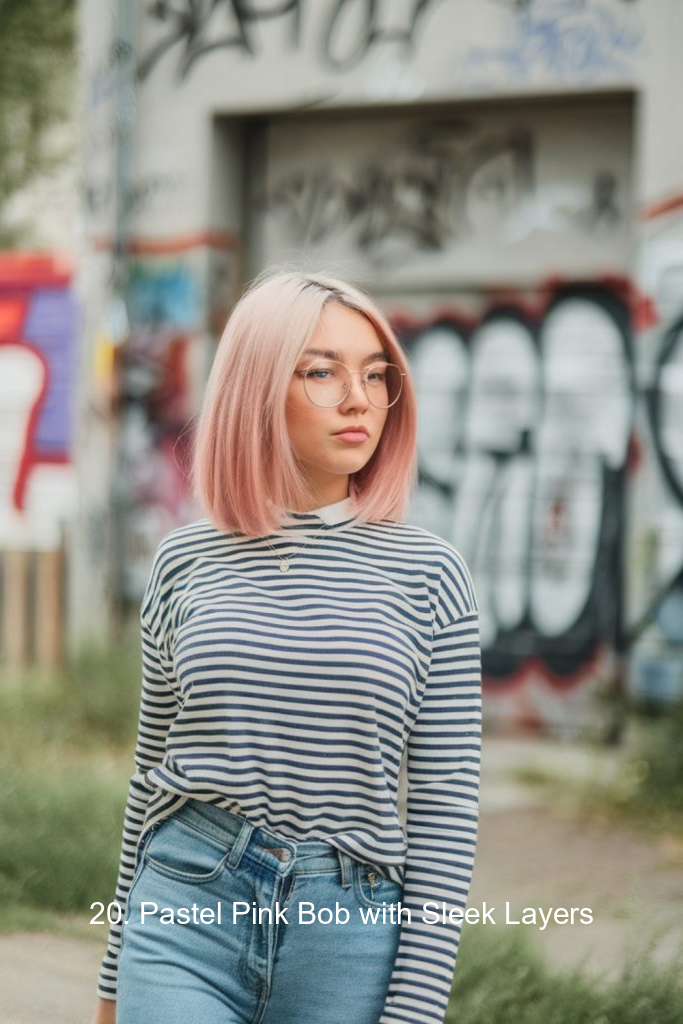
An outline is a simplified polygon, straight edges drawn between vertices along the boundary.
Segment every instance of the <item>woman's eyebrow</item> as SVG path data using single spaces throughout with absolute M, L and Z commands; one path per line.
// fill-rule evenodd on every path
M 340 354 L 336 350 L 306 349 L 301 355 L 310 355 L 342 361 Z M 367 356 L 361 361 L 364 363 L 379 360 L 389 361 L 389 355 L 383 350 Z

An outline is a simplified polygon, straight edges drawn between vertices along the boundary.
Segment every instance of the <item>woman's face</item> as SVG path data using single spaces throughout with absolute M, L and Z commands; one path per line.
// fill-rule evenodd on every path
M 306 348 L 300 356 L 290 383 L 286 403 L 286 420 L 292 449 L 318 499 L 316 507 L 342 500 L 348 493 L 349 476 L 362 468 L 372 456 L 379 442 L 388 412 L 371 404 L 362 385 L 362 374 L 355 372 L 351 373 L 351 387 L 340 405 L 326 408 L 314 404 L 306 395 L 302 372 L 323 352 L 342 363 L 351 371 L 363 371 L 369 364 L 386 358 L 381 342 L 372 324 L 361 314 L 338 303 L 329 303 L 324 309 L 318 326 Z M 339 433 L 352 427 L 364 428 L 367 434 L 356 438 L 349 434 L 345 437 Z

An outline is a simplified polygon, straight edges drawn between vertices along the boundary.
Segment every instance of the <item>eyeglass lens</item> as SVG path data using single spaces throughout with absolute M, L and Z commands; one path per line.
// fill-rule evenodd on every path
M 310 401 L 322 407 L 332 407 L 340 404 L 351 390 L 351 375 L 345 364 L 329 359 L 316 359 L 303 370 L 304 388 Z M 398 400 L 402 386 L 402 376 L 398 367 L 391 363 L 379 362 L 368 367 L 363 373 L 364 386 L 369 401 L 377 408 L 388 408 Z

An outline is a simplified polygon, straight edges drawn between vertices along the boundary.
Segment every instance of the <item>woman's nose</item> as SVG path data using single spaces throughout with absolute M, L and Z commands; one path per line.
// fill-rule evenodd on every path
M 349 373 L 349 379 L 348 390 L 345 396 L 342 404 L 347 405 L 351 404 L 355 406 L 360 405 L 364 407 L 368 404 L 368 398 L 361 373 Z

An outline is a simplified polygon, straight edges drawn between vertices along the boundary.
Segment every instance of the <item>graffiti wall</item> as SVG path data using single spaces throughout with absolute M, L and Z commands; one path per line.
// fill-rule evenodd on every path
M 278 111 L 360 109 L 379 105 L 445 103 L 457 98 L 634 88 L 655 56 L 647 37 L 646 0 L 316 0 L 316 4 L 290 0 L 162 0 L 145 5 L 121 4 L 128 13 L 117 25 L 107 0 L 84 0 L 88 66 L 84 101 L 88 111 L 85 196 L 93 226 L 118 202 L 134 235 L 151 239 L 197 233 L 217 228 L 238 231 L 239 212 L 233 205 L 219 225 L 207 201 L 215 168 L 210 127 L 213 117 L 269 116 Z M 607 169 L 605 178 L 596 178 L 586 214 L 609 217 L 615 183 Z M 525 161 L 525 139 L 503 135 L 487 143 L 520 165 Z M 425 161 L 439 162 L 439 138 L 413 139 L 413 145 L 426 145 Z M 441 229 L 438 222 L 419 229 L 430 239 Z M 125 181 L 117 181 L 115 168 L 126 164 Z M 475 163 L 485 157 L 480 150 L 471 154 Z M 465 137 L 451 143 L 462 150 Z M 369 181 L 370 186 L 383 189 L 383 182 Z M 432 167 L 418 171 L 431 177 Z
M 627 74 L 643 43 L 643 23 L 638 0 L 320 0 L 314 5 L 297 0 L 278 0 L 265 4 L 239 0 L 215 0 L 211 3 L 161 0 L 147 8 L 146 43 L 137 63 L 137 76 L 144 82 L 163 61 L 168 61 L 178 82 L 186 81 L 209 57 L 258 62 L 274 43 L 288 53 L 308 54 L 321 70 L 342 75 L 358 70 L 370 57 L 389 53 L 405 61 L 420 58 L 427 46 L 425 35 L 452 31 L 454 10 L 471 31 L 449 40 L 453 65 L 459 65 L 461 75 L 479 89 L 496 79 L 516 83 L 544 75 L 572 80 L 579 76 L 591 80 Z
M 271 261 L 293 261 L 357 279 L 384 302 L 409 354 L 420 393 L 420 484 L 412 519 L 451 538 L 472 564 L 482 610 L 488 714 L 516 724 L 581 729 L 595 712 L 589 694 L 625 685 L 624 661 L 635 667 L 641 636 L 654 634 L 665 654 L 678 635 L 683 537 L 680 388 L 683 311 L 680 238 L 683 154 L 667 110 L 683 86 L 681 64 L 670 57 L 669 41 L 681 15 L 674 0 L 322 0 L 311 5 L 292 0 L 164 0 L 147 5 L 122 4 L 118 22 L 106 0 L 85 0 L 86 20 L 98 42 L 86 78 L 89 141 L 85 185 L 90 250 L 111 254 L 113 270 L 100 289 L 126 305 L 127 332 L 116 361 L 119 424 L 116 461 L 123 556 L 119 590 L 132 601 L 139 598 L 155 542 L 166 529 L 194 515 L 183 484 L 188 422 L 196 411 L 212 353 L 232 303 L 246 281 Z
M 47 549 L 59 547 L 61 527 L 75 505 L 75 481 L 72 462 L 74 444 L 77 311 L 71 284 L 71 270 L 50 257 L 15 254 L 0 256 L 0 548 Z
M 596 280 L 582 284 L 555 282 L 532 293 L 496 297 L 453 294 L 434 317 L 406 315 L 406 303 L 393 301 L 394 321 L 412 362 L 420 406 L 420 489 L 412 513 L 414 519 L 453 541 L 472 566 L 480 602 L 488 715 L 530 727 L 552 726 L 568 730 L 589 726 L 593 710 L 587 695 L 614 688 L 623 644 L 623 596 L 626 492 L 634 446 L 633 422 L 636 400 L 630 320 L 630 290 L 626 282 Z
M 626 267 L 629 255 L 631 184 L 629 153 L 631 113 L 629 104 L 593 100 L 578 106 L 559 102 L 551 107 L 482 113 L 473 108 L 419 118 L 403 113 L 379 118 L 336 116 L 301 119 L 285 118 L 271 122 L 264 143 L 264 181 L 255 199 L 264 211 L 261 234 L 256 229 L 250 243 L 260 247 L 260 262 L 308 252 L 321 263 L 347 264 L 377 285 L 412 289 L 466 281 L 497 285 L 508 279 L 535 284 L 550 271 L 579 277 Z

